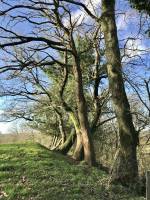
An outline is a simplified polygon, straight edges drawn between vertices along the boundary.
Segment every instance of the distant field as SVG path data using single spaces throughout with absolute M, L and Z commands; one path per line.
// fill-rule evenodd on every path
M 136 197 L 120 185 L 108 187 L 108 175 L 102 171 L 96 168 L 90 168 L 86 166 L 82 163 L 74 163 L 69 157 L 65 157 L 57 153 L 51 152 L 38 144 L 8 144 L 0 145 L 0 199 L 3 200 L 71 200 L 128 200 L 145 200 L 141 197 Z
M 18 134 L 0 134 L 0 144 L 6 144 L 21 143 L 32 142 L 36 142 L 42 144 L 44 146 L 49 147 L 51 143 L 52 137 L 49 135 L 38 133 L 31 134 L 29 133 L 22 133 Z

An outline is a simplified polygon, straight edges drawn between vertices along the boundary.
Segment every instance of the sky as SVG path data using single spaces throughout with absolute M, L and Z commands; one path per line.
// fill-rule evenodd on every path
M 149 55 L 141 55 L 143 54 L 143 50 L 148 49 L 146 50 L 150 52 L 150 38 L 146 37 L 146 35 L 140 34 L 139 35 L 139 30 L 137 24 L 139 24 L 140 22 L 141 17 L 139 13 L 135 10 L 130 8 L 130 7 L 127 0 L 117 0 L 116 8 L 116 12 L 117 14 L 116 19 L 118 31 L 118 36 L 122 41 L 121 43 L 120 41 L 120 47 L 123 47 L 125 43 L 125 40 L 122 40 L 128 37 L 132 38 L 135 37 L 137 38 L 135 40 L 129 39 L 125 47 L 130 48 L 130 50 L 126 50 L 126 53 L 133 56 L 136 54 L 143 57 L 146 65 L 148 64 L 150 65 Z M 100 16 L 100 12 L 101 0 L 93 0 L 94 4 L 94 10 L 92 5 L 90 4 L 90 0 L 79 0 L 82 2 L 86 4 L 93 14 L 93 11 L 95 14 Z M 78 23 L 79 23 L 85 19 L 86 23 L 90 23 L 91 18 L 89 17 L 85 18 L 85 14 L 82 9 L 77 9 L 80 7 L 76 7 L 73 11 L 73 19 L 79 18 Z M 7 133 L 15 122 L 11 123 L 8 123 L 0 122 L 0 132 L 5 133 Z M 24 33 L 30 31 L 29 27 L 27 25 L 23 24 L 19 24 L 19 31 Z M 144 69 L 143 65 L 141 68 L 134 68 L 133 70 L 133 74 L 138 73 L 143 75 Z M 4 105 L 6 103 L 4 99 L 0 98 L 0 105 L 1 109 L 0 110 L 0 114 L 2 114 Z M 124 58 L 124 62 L 129 62 L 128 57 Z M 146 73 L 146 77 L 150 76 L 150 71 Z M 145 24 L 146 26 L 146 22 L 143 20 L 141 23 L 145 23 Z M 67 25 L 67 19 L 64 23 Z

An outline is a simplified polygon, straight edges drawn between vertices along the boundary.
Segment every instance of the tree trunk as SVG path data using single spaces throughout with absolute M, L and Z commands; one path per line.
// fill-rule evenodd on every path
M 73 145 L 75 141 L 76 135 L 74 128 L 71 133 L 63 144 L 59 147 L 59 151 L 63 154 L 66 155 L 69 151 Z
M 84 152 L 84 159 L 87 164 L 91 166 L 95 164 L 95 156 L 94 149 L 92 141 L 90 134 L 89 123 L 87 113 L 87 108 L 85 99 L 83 90 L 82 75 L 80 64 L 80 60 L 78 56 L 77 57 L 77 52 L 75 52 L 74 61 L 74 74 L 76 85 L 76 98 L 78 115 L 80 128 L 81 138 L 82 143 Z
M 112 95 L 112 99 L 118 123 L 119 130 L 120 144 L 120 149 L 116 163 L 112 173 L 112 180 L 118 180 L 127 185 L 129 185 L 136 181 L 138 176 L 138 169 L 136 153 L 137 141 L 137 137 L 135 129 L 132 121 L 132 117 L 130 111 L 130 107 L 125 90 L 122 74 L 122 70 L 119 45 L 118 41 L 116 24 L 115 19 L 115 0 L 102 0 L 102 29 L 103 29 L 106 48 L 105 52 L 107 60 L 107 72 L 109 81 L 109 85 L 110 91 Z
M 66 139 L 66 135 L 63 121 L 62 116 L 59 116 L 59 128 L 62 140 L 62 142 L 60 143 L 64 144 Z
M 73 156 L 74 159 L 80 161 L 84 159 L 83 150 L 82 140 L 82 136 L 80 132 L 78 133 L 76 133 L 76 137 L 77 135 L 76 140 L 76 145 Z

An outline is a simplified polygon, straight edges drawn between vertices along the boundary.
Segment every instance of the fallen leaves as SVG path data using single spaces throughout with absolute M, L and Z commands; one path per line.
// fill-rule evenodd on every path
M 7 192 L 1 191 L 0 191 L 0 199 L 4 197 L 8 197 L 9 196 L 5 193 Z

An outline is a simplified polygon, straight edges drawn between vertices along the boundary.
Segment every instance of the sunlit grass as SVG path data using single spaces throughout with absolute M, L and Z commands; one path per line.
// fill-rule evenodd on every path
M 126 200 L 141 200 L 145 198 L 135 197 L 134 198 L 134 194 L 129 193 L 126 189 L 121 186 L 112 186 L 108 188 L 108 175 L 102 171 L 96 168 L 90 168 L 82 164 L 76 164 L 66 157 L 61 155 L 57 153 L 51 152 L 37 144 L 13 144 L 11 145 L 0 145 L 0 199 L 15 200 L 80 200 L 84 199 L 85 200 L 117 200 L 121 199 Z

